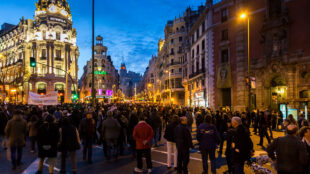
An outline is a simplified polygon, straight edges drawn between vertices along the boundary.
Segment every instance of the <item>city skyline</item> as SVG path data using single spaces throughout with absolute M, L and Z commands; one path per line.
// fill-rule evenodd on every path
M 146 2 L 140 3 L 134 0 L 122 0 L 117 2 L 110 2 L 107 4 L 101 1 L 96 1 L 95 31 L 95 35 L 101 35 L 103 38 L 103 44 L 108 47 L 108 53 L 111 57 L 114 65 L 118 70 L 123 58 L 123 56 L 128 70 L 143 74 L 151 57 L 157 54 L 157 41 L 165 36 L 163 30 L 168 20 L 172 20 L 176 17 L 181 16 L 187 7 L 191 7 L 195 9 L 200 5 L 205 3 L 205 0 L 187 0 L 182 2 L 171 0 L 153 0 Z M 68 0 L 72 13 L 73 23 L 73 27 L 77 29 L 77 45 L 80 51 L 79 66 L 79 78 L 81 77 L 83 68 L 91 57 L 91 1 L 88 3 L 80 3 L 80 0 L 76 1 Z M 24 1 L 20 0 L 14 1 L 4 0 L 2 3 L 3 8 L 0 12 L 1 19 L 0 24 L 7 23 L 17 25 L 23 16 L 27 19 L 33 19 L 35 10 L 35 0 Z M 13 11 L 10 9 L 17 9 Z

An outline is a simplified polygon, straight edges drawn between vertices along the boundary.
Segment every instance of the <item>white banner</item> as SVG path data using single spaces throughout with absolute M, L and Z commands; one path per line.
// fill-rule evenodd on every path
M 31 105 L 40 105 L 38 106 L 47 105 L 58 105 L 58 92 L 56 91 L 54 92 L 53 92 L 49 94 L 45 95 L 41 95 L 31 92 L 29 92 L 28 100 L 28 104 Z

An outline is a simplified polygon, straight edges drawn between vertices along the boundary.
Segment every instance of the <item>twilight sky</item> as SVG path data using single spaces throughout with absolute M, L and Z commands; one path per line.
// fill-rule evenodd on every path
M 164 28 L 167 21 L 173 19 L 180 14 L 182 15 L 186 8 L 190 6 L 195 9 L 206 0 L 116 0 L 95 0 L 96 5 L 95 22 L 95 35 L 100 35 L 104 38 L 103 42 L 108 48 L 108 54 L 111 55 L 115 67 L 119 69 L 123 56 L 128 69 L 139 73 L 143 73 L 151 56 L 157 54 L 157 43 L 159 39 L 164 37 Z M 83 72 L 83 67 L 91 57 L 91 0 L 67 0 L 70 5 L 74 26 L 77 30 L 77 44 L 80 50 L 79 65 L 79 78 Z M 38 0 L 1 0 L 0 5 L 0 26 L 5 22 L 13 24 L 18 24 L 19 20 L 23 15 L 25 18 L 34 19 L 35 3 Z

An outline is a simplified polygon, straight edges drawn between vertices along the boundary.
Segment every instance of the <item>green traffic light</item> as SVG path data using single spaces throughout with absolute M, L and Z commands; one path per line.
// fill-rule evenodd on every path
M 30 57 L 30 66 L 32 67 L 36 67 L 36 61 L 34 57 Z

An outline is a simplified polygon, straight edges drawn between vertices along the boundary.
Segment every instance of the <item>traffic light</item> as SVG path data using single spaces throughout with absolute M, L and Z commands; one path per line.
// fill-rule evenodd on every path
M 72 98 L 74 99 L 72 100 L 76 100 L 78 97 L 78 95 L 77 94 L 73 94 Z
M 30 57 L 30 66 L 32 67 L 36 67 L 36 61 L 34 57 Z

